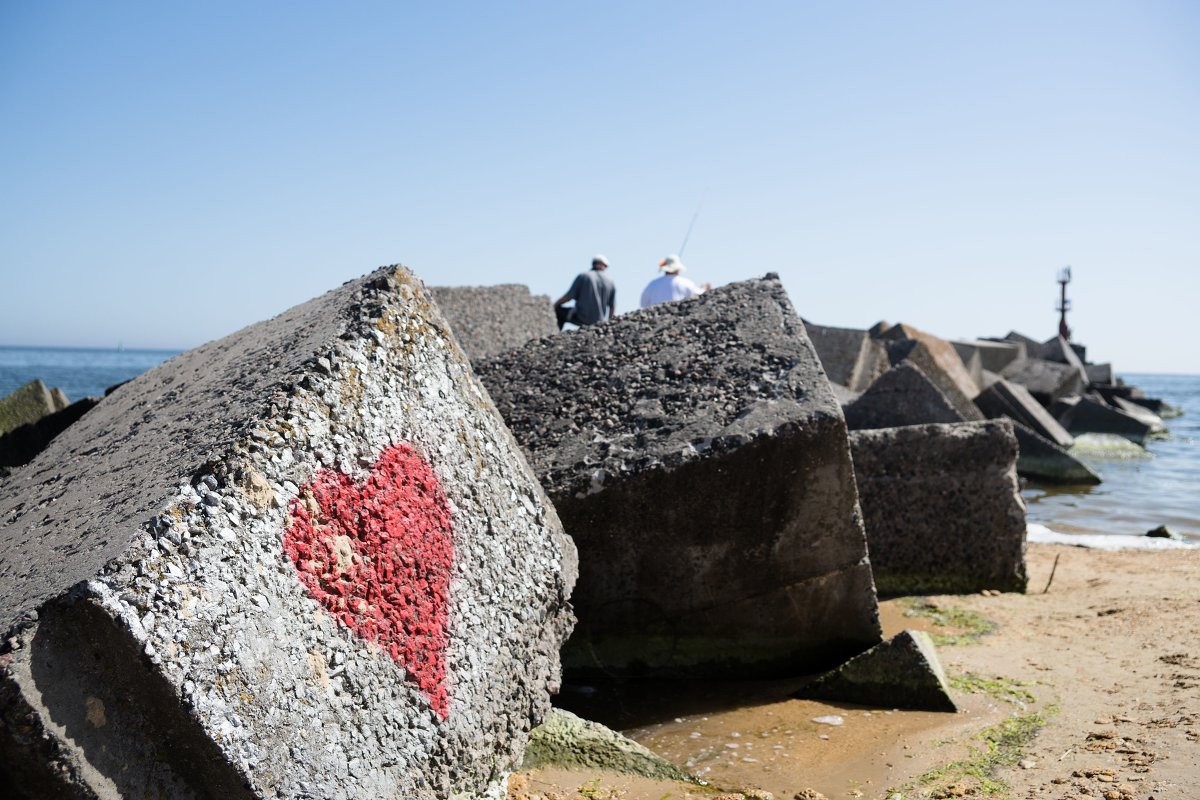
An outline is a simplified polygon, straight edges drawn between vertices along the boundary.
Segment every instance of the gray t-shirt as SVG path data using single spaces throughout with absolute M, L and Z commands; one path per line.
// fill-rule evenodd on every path
M 577 276 L 567 293 L 567 297 L 575 301 L 575 311 L 571 321 L 581 325 L 592 325 L 604 320 L 606 316 L 615 306 L 615 287 L 612 281 L 603 270 L 592 269 Z

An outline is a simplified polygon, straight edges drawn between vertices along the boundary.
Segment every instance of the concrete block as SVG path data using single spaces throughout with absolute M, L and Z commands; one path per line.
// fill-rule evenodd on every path
M 53 406 L 55 412 L 62 411 L 68 407 L 70 403 L 65 393 L 61 388 L 55 387 L 50 392 Z
M 574 574 L 574 550 L 538 484 L 422 283 L 403 267 L 388 267 L 233 335 L 185 353 L 118 388 L 0 486 L 0 692 L 0 759 L 8 776 L 29 796 L 419 798 L 498 795 L 559 680 L 558 650 L 571 625 L 568 597 Z
M 1035 339 L 1016 331 L 1011 331 L 1002 338 L 1003 341 L 1007 341 L 1022 344 L 1026 346 L 1028 357 L 1041 358 L 1040 351 L 1042 344 Z
M 862 392 L 880 375 L 887 371 L 890 366 L 885 348 L 866 331 L 815 325 L 806 321 L 804 327 L 830 381 L 856 392 Z
M 51 393 L 39 378 L 17 389 L 0 399 L 0 436 L 20 426 L 36 422 L 43 417 L 53 413 L 58 409 Z
M 1068 365 L 1084 372 L 1086 378 L 1086 370 L 1082 361 L 1071 344 L 1061 336 L 1057 336 L 1050 339 L 1042 344 L 1039 357 L 1045 360 Z
M 850 439 L 860 500 L 877 588 L 880 595 L 966 593 L 984 590 L 1024 591 L 1026 583 L 1025 558 L 1025 507 L 1019 495 L 1016 471 L 1017 443 L 1010 420 L 919 426 L 851 432 Z
M 1161 417 L 1144 406 L 1131 400 L 1116 395 L 1108 404 L 1142 422 L 1150 427 L 1150 434 L 1165 432 L 1166 428 Z
M 1058 400 L 1051 408 L 1051 412 L 1072 435 L 1088 433 L 1115 434 L 1141 445 L 1153 430 L 1151 425 L 1121 410 L 1108 405 L 1101 398 L 1081 397 L 1071 397 Z
M 543 723 L 533 730 L 521 769 L 552 768 L 603 770 L 625 775 L 639 775 L 655 779 L 697 783 L 697 778 L 652 752 L 648 748 L 601 724 L 583 719 L 565 710 L 553 708 Z
M 1049 407 L 1054 401 L 1064 397 L 1080 394 L 1086 387 L 1086 376 L 1080 369 L 1067 365 L 1031 357 L 1022 362 L 1014 363 L 1001 372 L 1001 376 L 1011 382 L 1024 386 L 1035 399 L 1045 407 Z
M 580 578 L 571 600 L 580 622 L 564 653 L 564 666 L 581 674 L 793 674 L 823 668 L 880 641 L 877 609 L 854 492 L 844 418 L 802 325 L 777 278 L 726 285 L 687 302 L 662 304 L 620 316 L 608 324 L 535 341 L 474 366 L 528 457 L 580 551 Z
M 1070 447 L 1073 443 L 1073 438 L 1053 416 L 1021 385 L 998 379 L 974 401 L 989 419 L 1008 417 L 1024 425 L 1063 448 Z
M 1016 467 L 1019 475 L 1038 482 L 1071 485 L 1097 485 L 1101 483 L 1100 477 L 1068 451 L 1019 422 L 1014 422 L 1014 430 L 1018 443 L 1019 452 Z
M 879 644 L 820 677 L 796 693 L 797 697 L 876 707 L 948 712 L 957 712 L 957 707 L 951 696 L 947 680 L 931 638 L 924 631 L 906 630 Z
M 982 369 L 995 373 L 1000 372 L 1014 362 L 1024 360 L 1027 356 L 1026 345 L 1022 342 L 1015 342 L 984 340 L 956 340 L 951 343 L 965 363 L 974 355 L 979 355 Z
M 852 430 L 884 428 L 935 423 L 951 423 L 964 421 L 944 394 L 911 362 L 904 361 L 881 376 L 858 398 L 843 408 L 848 428 Z
M 41 418 L 35 422 L 22 425 L 0 436 L 0 466 L 17 466 L 26 464 L 39 454 L 49 443 L 99 402 L 99 398 L 84 398 L 75 403 Z
M 460 344 L 470 359 L 484 358 L 522 345 L 531 339 L 557 334 L 558 329 L 550 298 L 544 295 L 532 295 L 527 287 L 518 283 L 480 287 L 431 287 L 430 291 Z
M 1112 384 L 1114 380 L 1114 375 L 1111 364 L 1106 363 L 1104 364 L 1085 364 L 1085 371 L 1088 378 L 1089 384 Z
M 889 341 L 887 347 L 890 361 L 895 366 L 907 360 L 917 366 L 939 389 L 951 403 L 963 419 L 970 421 L 981 421 L 984 417 L 971 401 L 980 391 L 967 372 L 956 352 L 947 343 L 945 348 L 935 345 L 932 349 L 928 341 L 906 338 Z M 888 333 L 894 330 L 904 326 L 894 326 Z

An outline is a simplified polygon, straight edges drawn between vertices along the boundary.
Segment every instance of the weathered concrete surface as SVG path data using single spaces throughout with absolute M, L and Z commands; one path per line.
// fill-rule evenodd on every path
M 923 424 L 963 422 L 963 418 L 939 389 L 912 362 L 904 361 L 881 376 L 860 396 L 843 408 L 849 430 L 884 428 Z
M 1025 509 L 1018 490 L 1016 471 L 1017 443 L 1010 420 L 919 426 L 851 432 L 850 437 L 856 476 L 876 584 L 880 595 L 975 592 L 980 590 L 1025 591 Z
M 1035 399 L 1044 406 L 1048 407 L 1057 399 L 1081 393 L 1086 388 L 1086 376 L 1080 369 L 1067 365 L 1031 357 L 1021 362 L 1016 362 L 1001 372 L 1001 376 L 1011 382 L 1024 386 Z
M 868 331 L 817 325 L 805 321 L 805 328 L 811 342 L 830 381 L 856 392 L 863 392 L 890 367 L 886 351 L 882 345 L 872 337 Z
M 621 316 L 608 324 L 531 342 L 522 348 L 474 365 L 530 460 L 580 551 L 581 575 L 572 599 L 580 622 L 563 655 L 566 666 L 579 672 L 748 674 L 811 672 L 875 644 L 881 635 L 855 493 L 844 419 L 813 349 L 778 279 L 732 283 L 687 302 L 663 304 Z
M 979 421 L 985 418 L 971 401 L 979 392 L 979 387 L 971 377 L 951 343 L 907 325 L 900 324 L 891 327 L 881 335 L 886 342 L 890 363 L 894 366 L 905 360 L 911 361 L 937 386 L 965 420 Z
M 1019 475 L 1038 482 L 1071 485 L 1097 485 L 1101 483 L 1100 477 L 1078 459 L 1063 448 L 1022 424 L 1014 421 L 1014 432 L 1018 442 L 1019 451 L 1016 468 Z
M 0 436 L 25 424 L 30 424 L 60 409 L 58 402 L 40 379 L 36 379 L 12 392 L 0 399 Z
M 1066 430 L 1023 386 L 999 378 L 975 399 L 975 403 L 989 419 L 1008 417 L 1024 425 L 1063 448 L 1070 447 L 1073 443 L 1073 438 Z
M 522 345 L 531 339 L 557 334 L 558 329 L 550 298 L 544 295 L 531 295 L 528 287 L 517 283 L 479 287 L 431 287 L 430 291 L 456 338 L 470 359 L 484 358 Z
M 19 426 L 0 436 L 0 466 L 17 466 L 27 464 L 55 438 L 92 408 L 99 402 L 99 398 L 83 398 L 75 403 L 42 417 L 36 421 Z
M 574 552 L 545 496 L 420 281 L 401 266 L 382 269 L 274 318 L 184 354 L 119 388 L 0 486 L 0 630 L 7 630 L 0 658 L 0 761 L 31 796 L 429 798 L 502 794 L 505 774 L 520 759 L 530 728 L 549 710 L 548 691 L 558 683 L 558 650 L 572 622 L 566 599 L 574 576 Z
M 879 707 L 948 712 L 957 712 L 957 707 L 950 694 L 948 683 L 932 640 L 926 632 L 905 630 L 821 676 L 797 692 L 797 697 Z
M 958 340 L 950 342 L 966 364 L 973 356 L 978 355 L 983 370 L 998 373 L 1011 364 L 1018 361 L 1024 360 L 1027 356 L 1026 346 L 1021 342 L 1011 342 L 987 340 Z
M 1151 425 L 1121 410 L 1108 405 L 1101 398 L 1085 397 L 1069 397 L 1058 400 L 1051 408 L 1051 412 L 1068 431 L 1074 435 L 1086 433 L 1097 433 L 1118 435 L 1141 445 L 1153 430 Z
M 583 719 L 565 710 L 552 708 L 543 723 L 532 731 L 529 744 L 525 752 L 522 769 L 557 767 L 598 769 L 665 780 L 697 782 L 696 777 L 658 756 L 642 745 L 598 723 Z

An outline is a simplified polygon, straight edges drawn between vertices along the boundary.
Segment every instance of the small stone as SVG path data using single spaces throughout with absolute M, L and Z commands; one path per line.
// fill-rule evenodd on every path
M 812 719 L 812 722 L 819 724 L 833 726 L 840 726 L 844 724 L 844 718 L 838 715 L 824 715 Z
M 1022 769 L 1029 770 L 1035 767 L 1037 762 L 1031 759 L 1023 759 L 1018 762 L 1018 766 Z

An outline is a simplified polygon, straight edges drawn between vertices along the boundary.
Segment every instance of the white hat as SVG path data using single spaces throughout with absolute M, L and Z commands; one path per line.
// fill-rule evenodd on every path
M 602 263 L 606 266 L 609 266 L 608 260 L 603 254 L 598 254 L 593 257 L 592 262 L 594 264 L 598 262 Z
M 685 272 L 686 268 L 677 255 L 670 255 L 659 262 L 659 268 L 663 271 L 669 273 L 680 273 Z

